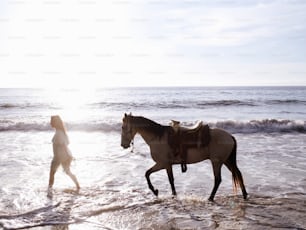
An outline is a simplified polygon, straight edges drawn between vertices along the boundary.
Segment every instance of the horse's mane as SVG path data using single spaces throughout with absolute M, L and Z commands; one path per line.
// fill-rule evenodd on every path
M 144 117 L 140 116 L 132 116 L 132 122 L 135 126 L 144 130 L 147 130 L 154 133 L 156 135 L 160 137 L 162 137 L 162 136 L 167 128 L 167 126 L 162 126 L 164 125 L 159 124 L 156 122 Z

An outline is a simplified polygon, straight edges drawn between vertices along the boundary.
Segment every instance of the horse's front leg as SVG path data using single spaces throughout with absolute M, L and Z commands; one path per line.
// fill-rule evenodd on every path
M 209 201 L 213 201 L 214 199 L 214 197 L 217 191 L 222 179 L 221 176 L 221 171 L 222 163 L 218 162 L 212 162 L 213 169 L 215 180 L 213 189 L 209 198 Z
M 172 165 L 171 165 L 166 168 L 168 177 L 171 187 L 172 191 L 172 195 L 174 195 L 175 197 L 176 193 L 176 192 L 174 184 L 174 178 L 172 169 Z
M 149 187 L 156 196 L 158 196 L 158 191 L 156 188 L 155 190 L 150 180 L 150 177 L 151 173 L 158 171 L 164 168 L 165 167 L 160 166 L 162 165 L 157 164 L 156 163 L 153 167 L 146 171 L 145 176 L 147 180 L 148 185 Z

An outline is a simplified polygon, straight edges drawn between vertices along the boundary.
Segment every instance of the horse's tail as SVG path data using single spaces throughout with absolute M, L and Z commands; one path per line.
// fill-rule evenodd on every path
M 235 193 L 237 193 L 237 189 L 241 182 L 240 172 L 237 166 L 236 158 L 237 150 L 237 142 L 234 136 L 232 136 L 233 142 L 234 140 L 234 145 L 231 153 L 228 159 L 227 160 L 229 169 L 230 169 L 232 173 L 233 183 L 233 189 Z

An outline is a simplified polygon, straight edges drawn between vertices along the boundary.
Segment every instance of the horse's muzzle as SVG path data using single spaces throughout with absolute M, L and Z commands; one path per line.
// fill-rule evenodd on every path
M 121 146 L 125 149 L 126 149 L 130 147 L 130 144 L 127 144 L 121 143 Z

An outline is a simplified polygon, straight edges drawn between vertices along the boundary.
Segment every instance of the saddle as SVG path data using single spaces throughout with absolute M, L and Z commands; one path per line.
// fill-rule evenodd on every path
M 202 121 L 198 122 L 194 127 L 186 127 L 180 126 L 180 122 L 172 120 L 171 128 L 169 134 L 168 138 L 168 142 L 169 146 L 173 149 L 174 155 L 176 156 L 180 155 L 182 162 L 181 164 L 182 172 L 186 172 L 187 170 L 186 159 L 187 161 L 187 150 L 191 148 L 198 148 L 205 147 L 209 144 L 210 140 L 210 133 L 208 124 L 204 125 Z

